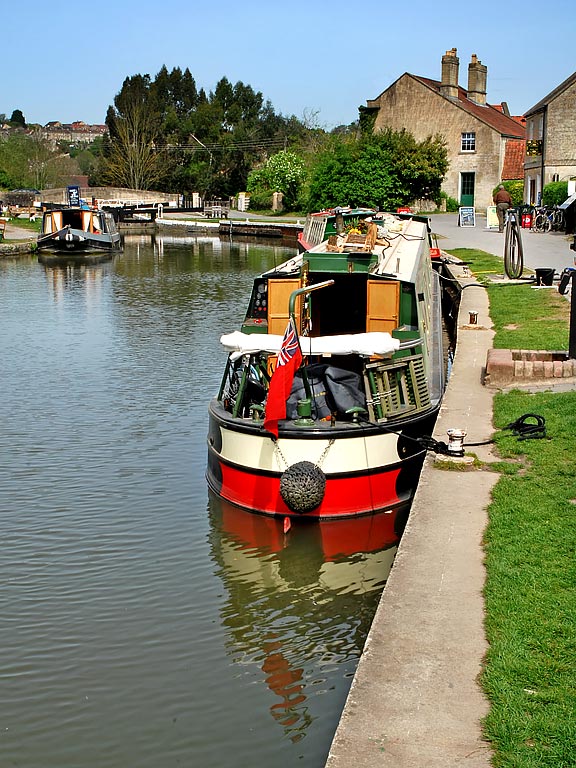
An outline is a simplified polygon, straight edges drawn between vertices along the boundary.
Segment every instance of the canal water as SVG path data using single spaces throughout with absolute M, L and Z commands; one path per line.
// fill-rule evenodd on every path
M 323 766 L 395 551 L 394 515 L 384 515 L 350 523 L 295 527 L 286 535 L 279 523 L 237 510 L 209 497 L 205 480 L 207 404 L 218 388 L 226 357 L 217 340 L 241 321 L 254 275 L 293 254 L 293 248 L 199 237 L 126 234 L 124 251 L 112 263 L 83 268 L 48 268 L 31 256 L 0 262 L 0 765 L 5 768 L 164 768 L 195 765 L 203 768 Z

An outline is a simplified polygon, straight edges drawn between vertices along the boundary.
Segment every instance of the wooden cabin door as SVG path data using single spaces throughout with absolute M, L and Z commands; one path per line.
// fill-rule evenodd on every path
M 268 334 L 284 335 L 288 323 L 289 315 L 289 300 L 292 292 L 302 287 L 302 283 L 300 278 L 289 278 L 285 279 L 270 279 L 268 282 Z M 302 297 L 298 295 L 295 305 L 295 314 L 297 326 L 297 332 L 301 331 L 300 317 L 301 313 Z
M 391 332 L 399 326 L 399 282 L 367 280 L 367 307 L 366 332 Z

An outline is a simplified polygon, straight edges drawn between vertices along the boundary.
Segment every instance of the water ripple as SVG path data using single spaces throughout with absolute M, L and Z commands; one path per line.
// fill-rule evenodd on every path
M 0 309 L 3 395 L 0 399 L 0 580 L 0 679 L 0 734 L 3 766 L 38 768 L 200 765 L 205 768 L 261 764 L 322 766 L 394 551 L 379 544 L 347 557 L 319 537 L 316 526 L 294 531 L 287 539 L 274 521 L 258 519 L 208 498 L 205 484 L 207 403 L 218 387 L 224 361 L 218 338 L 237 326 L 254 274 L 285 258 L 286 249 L 187 237 L 182 240 L 129 234 L 123 255 L 100 268 L 58 270 L 41 267 L 33 258 L 0 263 Z

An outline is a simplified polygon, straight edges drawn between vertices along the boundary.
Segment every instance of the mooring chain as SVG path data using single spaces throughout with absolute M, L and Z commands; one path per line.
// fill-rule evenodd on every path
M 277 460 L 278 460 L 278 456 L 281 458 L 284 463 L 287 469 L 289 465 L 287 461 L 280 448 L 278 439 L 277 439 L 275 440 L 274 441 L 274 453 L 277 454 Z M 279 460 L 278 464 L 281 469 L 281 464 Z
M 319 459 L 315 464 L 318 468 L 321 468 L 330 449 L 335 442 L 335 438 L 331 438 L 322 453 Z M 280 448 L 278 440 L 274 440 L 274 451 L 282 460 L 286 468 L 290 466 Z M 278 461 L 279 466 L 281 466 L 280 461 Z
M 336 440 L 332 437 L 321 455 L 319 460 L 316 464 L 317 468 L 322 468 L 323 463 L 328 453 L 328 452 Z

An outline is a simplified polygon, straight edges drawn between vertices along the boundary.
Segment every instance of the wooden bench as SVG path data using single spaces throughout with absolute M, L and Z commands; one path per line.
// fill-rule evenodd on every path
M 8 210 L 8 214 L 9 218 L 17 218 L 20 216 L 27 215 L 30 220 L 34 220 L 38 214 L 40 210 L 32 206 L 9 206 Z

